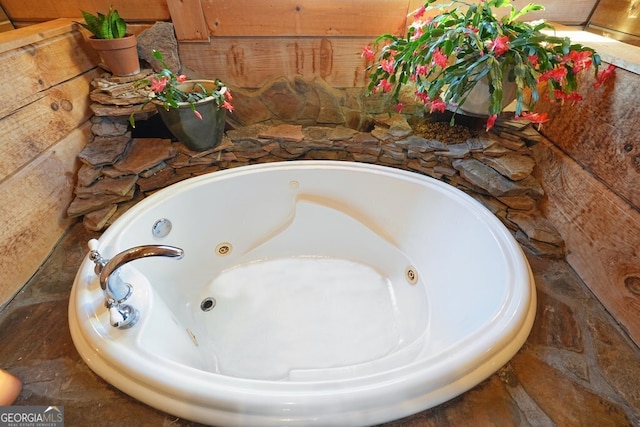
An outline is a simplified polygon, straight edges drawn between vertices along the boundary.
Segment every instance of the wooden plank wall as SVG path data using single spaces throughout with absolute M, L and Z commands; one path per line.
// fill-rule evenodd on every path
M 637 101 L 637 94 L 640 89 L 640 75 L 618 67 L 614 79 L 596 91 L 591 88 L 594 82 L 593 75 L 583 75 L 584 100 L 572 107 L 563 107 L 542 103 L 539 110 L 548 112 L 553 120 L 543 125 L 542 132 L 550 141 L 534 147 L 547 198 L 546 215 L 559 230 L 568 248 L 567 260 L 604 305 L 628 332 L 632 339 L 640 346 L 640 139 L 637 125 L 640 118 L 640 106 Z M 636 57 L 640 63 L 640 47 L 626 46 L 628 50 L 636 50 Z
M 208 78 L 219 78 L 233 86 L 247 88 L 259 88 L 272 79 L 283 76 L 291 78 L 300 76 L 306 79 L 322 78 L 335 87 L 361 87 L 366 86 L 365 63 L 361 56 L 362 48 L 383 33 L 403 34 L 407 25 L 414 21 L 406 16 L 423 4 L 421 0 L 294 0 L 265 1 L 251 0 L 196 0 L 188 3 L 177 0 L 167 0 L 180 44 L 180 55 L 186 67 Z M 532 19 L 543 16 L 549 20 L 572 24 L 585 23 L 596 0 L 546 1 L 539 2 L 546 5 L 548 11 L 531 15 Z M 520 8 L 529 2 L 525 0 L 517 0 L 513 3 Z
M 77 155 L 88 139 L 90 114 L 88 94 L 91 79 L 99 74 L 96 68 L 98 59 L 94 52 L 86 46 L 83 37 L 70 20 L 62 19 L 0 34 L 0 73 L 5 77 L 0 80 L 0 136 L 0 253 L 0 307 L 7 303 L 39 267 L 71 223 L 66 217 L 66 209 L 71 200 L 77 166 Z
M 127 22 L 146 22 L 165 21 L 170 19 L 168 8 L 165 0 L 58 0 L 36 1 L 14 0 L 0 0 L 0 5 L 15 25 L 21 27 L 29 24 L 48 21 L 60 18 L 73 18 L 77 20 L 81 19 L 81 11 L 84 10 L 94 14 L 98 12 L 106 13 L 111 4 Z

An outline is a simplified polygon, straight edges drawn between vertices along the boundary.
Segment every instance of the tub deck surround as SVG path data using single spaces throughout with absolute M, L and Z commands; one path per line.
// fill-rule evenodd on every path
M 565 261 L 540 257 L 526 252 L 535 277 L 538 296 L 536 320 L 525 345 L 510 362 L 481 384 L 450 402 L 401 420 L 383 425 L 391 427 L 431 425 L 446 426 L 475 425 L 638 425 L 640 421 L 640 404 L 637 380 L 640 376 L 640 351 L 628 338 Z M 16 405 L 64 405 L 67 424 L 100 426 L 125 425 L 166 425 L 192 427 L 200 425 L 164 413 L 139 402 L 109 385 L 92 372 L 74 348 L 67 326 L 67 301 L 74 276 L 87 251 L 86 244 L 89 239 L 100 237 L 100 233 L 87 230 L 79 221 L 70 229 L 35 276 L 0 314 L 0 366 L 25 381 Z

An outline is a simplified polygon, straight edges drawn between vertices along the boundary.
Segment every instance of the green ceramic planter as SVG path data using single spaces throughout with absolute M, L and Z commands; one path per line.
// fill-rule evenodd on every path
M 218 108 L 213 98 L 205 98 L 195 104 L 196 110 L 202 115 L 202 120 L 195 115 L 188 103 L 180 103 L 177 109 L 171 108 L 167 111 L 162 105 L 156 105 L 158 111 L 165 125 L 174 136 L 181 142 L 190 149 L 194 151 L 205 151 L 215 147 L 221 143 L 225 127 L 226 111 L 224 108 Z M 186 87 L 192 87 L 194 82 L 199 82 L 209 89 L 208 85 L 214 85 L 215 82 L 203 80 L 193 80 L 182 83 Z

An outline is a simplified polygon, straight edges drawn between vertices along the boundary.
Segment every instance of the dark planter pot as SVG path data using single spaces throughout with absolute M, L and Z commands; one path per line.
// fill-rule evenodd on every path
M 122 38 L 114 39 L 99 39 L 91 36 L 88 40 L 90 44 L 99 54 L 107 69 L 117 76 L 130 76 L 140 73 L 140 66 L 137 48 L 137 40 L 135 35 L 131 34 Z
M 161 105 L 156 104 L 157 109 L 165 125 L 174 136 L 181 142 L 190 149 L 194 151 L 203 151 L 208 150 L 217 146 L 221 143 L 225 127 L 226 111 L 224 108 L 219 108 L 212 97 L 197 102 L 194 107 L 201 115 L 203 119 L 199 119 L 193 112 L 189 103 L 179 103 L 179 108 L 171 108 L 167 110 Z M 208 89 L 216 82 L 203 80 L 192 80 L 182 83 L 184 89 L 191 87 L 195 81 L 200 83 Z

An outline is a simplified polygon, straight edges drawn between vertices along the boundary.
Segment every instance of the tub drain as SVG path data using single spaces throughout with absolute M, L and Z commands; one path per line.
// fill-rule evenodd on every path
M 207 312 L 211 310 L 215 307 L 216 303 L 215 299 L 211 297 L 209 297 L 204 299 L 201 303 L 200 307 L 202 311 Z
M 409 266 L 405 271 L 405 276 L 408 282 L 413 285 L 417 283 L 418 281 L 418 275 L 416 271 L 413 267 Z

